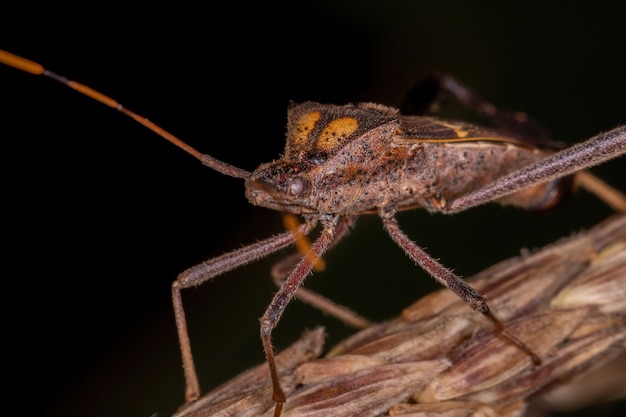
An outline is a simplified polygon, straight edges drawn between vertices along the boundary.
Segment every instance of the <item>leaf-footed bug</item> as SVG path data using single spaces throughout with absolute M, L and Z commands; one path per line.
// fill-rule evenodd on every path
M 400 229 L 394 217 L 397 211 L 421 207 L 433 212 L 454 213 L 491 201 L 514 205 L 533 210 L 542 210 L 558 203 L 569 188 L 572 179 L 562 178 L 626 153 L 626 128 L 622 126 L 579 144 L 555 153 L 557 146 L 544 139 L 541 131 L 522 115 L 500 111 L 474 95 L 450 77 L 442 76 L 423 82 L 416 91 L 433 88 L 435 93 L 414 111 L 406 104 L 401 110 L 377 104 L 332 105 L 309 102 L 291 105 L 288 111 L 287 143 L 282 159 L 261 165 L 253 172 L 246 171 L 199 152 L 156 125 L 92 89 L 46 70 L 37 63 L 0 51 L 0 61 L 31 73 L 45 75 L 124 113 L 200 160 L 205 165 L 225 175 L 245 180 L 247 198 L 254 204 L 302 216 L 305 220 L 296 233 L 289 231 L 204 262 L 183 272 L 172 285 L 172 295 L 185 372 L 187 402 L 200 397 L 181 298 L 181 289 L 195 286 L 247 263 L 268 255 L 293 243 L 299 234 L 307 235 L 320 223 L 324 229 L 312 247 L 313 257 L 306 254 L 288 265 L 293 266 L 261 319 L 261 337 L 273 383 L 277 416 L 286 400 L 281 388 L 271 343 L 271 335 L 283 312 L 318 258 L 332 245 L 341 239 L 361 214 L 378 214 L 391 238 L 420 266 L 490 320 L 500 334 L 526 352 L 537 364 L 540 360 L 523 343 L 508 333 L 498 318 L 490 311 L 484 298 L 453 273 L 427 254 Z M 504 130 L 485 128 L 467 123 L 413 115 L 430 109 L 441 91 L 451 93 L 464 103 L 500 123 Z

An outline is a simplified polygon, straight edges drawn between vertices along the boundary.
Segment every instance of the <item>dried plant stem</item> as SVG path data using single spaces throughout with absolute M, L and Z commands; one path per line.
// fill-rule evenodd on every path
M 278 367 L 287 398 L 283 413 L 283 417 L 350 416 L 523 416 L 531 400 L 556 392 L 551 400 L 563 403 L 575 403 L 585 395 L 586 401 L 595 401 L 576 381 L 597 371 L 609 361 L 626 355 L 626 214 L 613 217 L 584 233 L 558 242 L 532 254 L 513 258 L 497 264 L 469 279 L 472 285 L 487 297 L 492 308 L 505 323 L 507 331 L 524 341 L 542 360 L 542 366 L 534 366 L 530 358 L 492 330 L 488 322 L 448 290 L 438 291 L 423 298 L 405 309 L 400 317 L 370 327 L 341 342 L 322 357 L 324 331 L 320 328 L 309 332 L 291 347 L 278 355 Z M 263 364 L 238 376 L 179 411 L 175 416 L 269 416 L 273 415 L 272 387 L 267 365 Z M 606 378 L 622 378 L 612 384 L 615 393 L 602 392 L 603 397 L 624 395 L 626 383 L 623 368 L 616 367 L 616 376 L 605 368 Z

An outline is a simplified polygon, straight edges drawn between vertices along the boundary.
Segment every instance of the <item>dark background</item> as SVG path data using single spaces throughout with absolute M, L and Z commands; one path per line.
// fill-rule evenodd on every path
M 283 148 L 288 100 L 340 103 L 369 100 L 395 106 L 419 77 L 434 70 L 451 73 L 495 104 L 529 113 L 548 127 L 556 139 L 574 143 L 625 122 L 624 101 L 626 94 L 626 39 L 621 12 L 596 1 L 585 8 L 489 2 L 424 2 L 390 1 L 374 5 L 353 1 L 316 1 L 271 8 L 231 2 L 209 10 L 170 4 L 166 7 L 153 6 L 140 12 L 110 5 L 63 12 L 61 6 L 4 14 L 4 30 L 14 25 L 16 30 L 1 37 L 0 47 L 37 61 L 54 71 L 98 89 L 169 130 L 202 151 L 248 170 L 278 157 Z M 5 362 L 18 373 L 4 374 L 11 391 L 6 397 L 10 406 L 26 407 L 35 416 L 149 416 L 153 413 L 170 414 L 182 403 L 184 386 L 170 298 L 170 285 L 180 271 L 201 261 L 284 230 L 278 213 L 247 204 L 242 181 L 219 175 L 129 119 L 50 80 L 0 66 L 4 220 Z M 467 277 L 492 263 L 587 228 L 611 214 L 609 207 L 582 191 L 558 211 L 541 217 L 492 204 L 450 217 L 417 211 L 401 214 L 400 223 L 413 239 L 460 274 Z M 183 293 L 201 385 L 205 391 L 263 359 L 257 321 L 275 290 L 268 272 L 276 256 Z M 376 217 L 363 218 L 351 236 L 327 256 L 328 270 L 309 278 L 306 285 L 376 320 L 392 317 L 422 293 L 439 288 L 390 242 Z M 278 350 L 295 340 L 304 329 L 323 323 L 330 333 L 329 345 L 352 333 L 347 327 L 298 302 L 290 305 L 273 339 Z M 625 191 L 624 158 L 594 169 L 596 174 Z M 467 115 L 451 103 L 445 114 L 454 118 Z

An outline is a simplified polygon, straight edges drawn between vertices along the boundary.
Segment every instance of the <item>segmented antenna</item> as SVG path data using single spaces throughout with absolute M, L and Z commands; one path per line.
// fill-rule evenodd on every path
M 240 178 L 248 178 L 251 173 L 216 159 L 210 155 L 204 154 L 187 144 L 172 134 L 140 115 L 128 109 L 113 99 L 89 87 L 77 82 L 68 79 L 51 71 L 46 69 L 41 65 L 37 63 L 2 50 L 0 50 L 0 62 L 20 70 L 36 75 L 43 75 L 69 87 L 80 93 L 89 97 L 128 116 L 202 162 L 206 166 L 218 172 L 231 177 Z

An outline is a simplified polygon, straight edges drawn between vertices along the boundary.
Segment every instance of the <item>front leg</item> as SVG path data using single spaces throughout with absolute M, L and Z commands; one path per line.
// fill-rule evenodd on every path
M 300 301 L 304 302 L 324 312 L 353 327 L 360 329 L 368 327 L 372 324 L 370 321 L 354 312 L 345 306 L 339 305 L 317 293 L 304 287 L 299 287 L 296 294 L 296 298 Z M 284 283 L 292 271 L 303 256 L 309 256 L 310 248 L 302 248 L 297 252 L 290 255 L 275 264 L 272 268 L 271 273 L 275 283 L 280 289 Z M 354 225 L 356 218 L 346 216 L 341 219 L 337 225 L 333 238 L 329 248 L 332 247 L 347 234 Z
M 278 291 L 274 296 L 264 314 L 260 319 L 261 327 L 261 338 L 266 357 L 266 360 L 269 366 L 273 387 L 273 400 L 276 401 L 275 417 L 280 416 L 286 398 L 280 383 L 275 357 L 274 350 L 271 343 L 271 333 L 278 323 L 286 307 L 298 290 L 306 277 L 313 270 L 313 265 L 318 258 L 322 257 L 333 241 L 337 225 L 338 217 L 322 216 L 322 224 L 324 228 L 320 236 L 313 244 L 311 249 L 314 256 L 312 257 L 304 255 L 289 276 L 283 283 Z
M 180 274 L 172 286 L 172 297 L 177 330 L 181 352 L 186 385 L 185 394 L 186 401 L 190 402 L 199 398 L 201 394 L 192 354 L 191 347 L 181 295 L 181 289 L 195 287 L 215 277 L 241 266 L 271 254 L 293 243 L 295 239 L 293 232 L 285 232 L 262 241 L 222 255 L 190 268 Z M 299 227 L 299 233 L 306 235 L 316 226 L 316 220 L 312 219 Z

